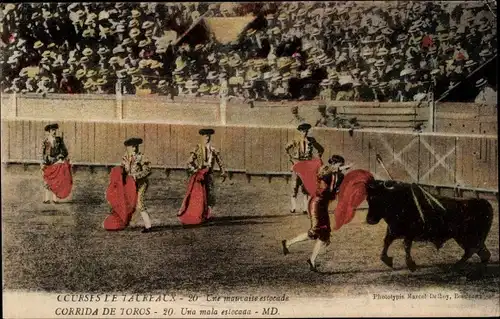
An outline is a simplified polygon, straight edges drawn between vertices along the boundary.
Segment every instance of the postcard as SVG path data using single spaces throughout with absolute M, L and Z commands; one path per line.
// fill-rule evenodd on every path
M 0 64 L 3 318 L 223 318 L 500 316 L 496 1 L 348 1 L 294 2 L 128 2 L 2 3 Z

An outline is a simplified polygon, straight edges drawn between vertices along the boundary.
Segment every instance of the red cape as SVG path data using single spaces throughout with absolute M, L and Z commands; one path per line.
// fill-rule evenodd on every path
M 122 167 L 115 167 L 111 170 L 110 177 L 110 182 L 106 194 L 106 198 L 112 208 L 111 215 L 107 216 L 104 222 L 104 228 L 107 230 L 122 230 L 127 227 L 135 210 L 137 199 L 137 193 L 135 181 L 131 176 L 127 176 L 124 185 L 122 177 Z
M 318 183 L 317 174 L 319 170 L 323 164 L 321 159 L 315 158 L 316 159 L 300 161 L 292 166 L 292 170 L 299 176 L 303 183 L 305 189 L 308 194 L 312 197 L 316 196 L 317 189 Z
M 207 200 L 207 193 L 205 187 L 202 183 L 209 169 L 203 169 L 198 171 L 190 177 L 186 193 L 180 210 L 178 214 L 178 217 L 181 223 L 185 225 L 193 225 L 200 224 L 210 217 L 210 213 Z
M 46 166 L 43 171 L 43 177 L 50 189 L 59 199 L 63 199 L 69 196 L 71 192 L 73 183 L 71 169 L 71 165 L 68 160 L 64 162 Z
M 366 198 L 367 194 L 366 190 L 367 184 L 370 180 L 373 180 L 373 176 L 370 172 L 363 170 L 353 170 L 345 175 L 344 179 L 340 187 L 337 206 L 335 210 L 335 218 L 336 224 L 334 229 L 338 230 L 344 225 L 350 222 L 354 217 L 355 210 Z

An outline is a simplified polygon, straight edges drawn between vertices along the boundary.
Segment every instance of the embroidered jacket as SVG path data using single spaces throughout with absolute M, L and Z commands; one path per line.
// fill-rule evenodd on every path
M 308 160 L 312 159 L 315 150 L 319 158 L 321 157 L 325 149 L 318 143 L 314 137 L 307 137 L 304 141 L 304 139 L 295 140 L 288 144 L 285 149 L 288 155 L 289 155 L 295 159 L 300 160 Z
M 44 165 L 51 165 L 55 163 L 60 160 L 64 160 L 68 157 L 68 152 L 62 137 L 55 137 L 52 141 L 48 138 L 45 138 L 42 143 L 41 150 L 42 157 L 42 161 Z
M 340 171 L 328 164 L 324 164 L 319 170 L 317 175 L 318 179 L 318 195 L 326 195 L 330 197 L 330 199 L 334 199 L 337 193 L 339 192 L 340 186 L 344 178 L 344 174 Z M 326 187 L 321 187 L 321 181 L 325 183 Z
M 220 152 L 211 145 L 205 146 L 198 144 L 190 154 L 190 156 L 187 165 L 188 172 L 192 174 L 198 170 L 204 168 L 208 168 L 211 172 L 216 162 L 222 172 L 226 170 Z
M 149 166 L 150 162 L 147 160 L 143 154 L 139 152 L 131 155 L 125 154 L 122 158 L 121 164 L 127 174 L 131 175 L 136 181 L 143 179 L 147 177 L 151 174 L 151 169 Z

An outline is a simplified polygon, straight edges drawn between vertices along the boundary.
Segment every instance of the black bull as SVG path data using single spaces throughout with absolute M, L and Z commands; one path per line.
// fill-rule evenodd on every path
M 368 206 L 367 223 L 373 225 L 384 219 L 388 226 L 384 241 L 384 247 L 380 259 L 391 268 L 393 264 L 393 259 L 387 255 L 388 248 L 395 239 L 403 239 L 406 256 L 406 264 L 411 271 L 416 270 L 416 265 L 411 256 L 412 241 L 423 241 L 432 242 L 439 250 L 447 240 L 454 239 L 464 251 L 462 258 L 457 262 L 457 266 L 463 265 L 474 253 L 480 257 L 482 263 L 487 263 L 491 255 L 484 243 L 492 225 L 493 211 L 491 204 L 486 199 L 458 199 L 441 196 L 430 197 L 415 184 L 410 184 L 388 181 L 379 181 L 373 180 L 366 185 Z

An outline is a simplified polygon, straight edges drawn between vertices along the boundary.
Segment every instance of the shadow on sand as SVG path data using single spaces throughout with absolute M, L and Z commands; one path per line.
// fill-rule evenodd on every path
M 455 268 L 453 263 L 449 264 L 441 263 L 423 266 L 419 266 L 415 272 L 411 273 L 406 266 L 397 267 L 392 269 L 388 267 L 383 270 L 364 270 L 319 272 L 319 274 L 324 275 L 357 274 L 361 273 L 380 274 L 386 274 L 391 276 L 392 280 L 399 281 L 403 277 L 406 279 L 410 277 L 415 280 L 419 280 L 427 282 L 431 282 L 439 285 L 449 283 L 462 277 L 469 281 L 484 280 L 498 278 L 500 275 L 500 263 L 496 262 L 485 265 L 478 263 L 469 262 L 460 269 Z
M 287 215 L 268 215 L 266 216 L 237 216 L 215 217 L 204 223 L 197 225 L 183 225 L 179 224 L 161 225 L 152 227 L 151 232 L 159 232 L 168 230 L 185 229 L 201 228 L 206 227 L 247 225 L 268 224 L 273 222 L 261 221 L 257 221 L 260 219 L 270 219 L 277 218 L 290 217 Z M 136 231 L 143 228 L 141 227 L 131 227 L 126 230 L 132 231 Z

